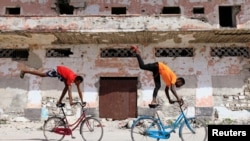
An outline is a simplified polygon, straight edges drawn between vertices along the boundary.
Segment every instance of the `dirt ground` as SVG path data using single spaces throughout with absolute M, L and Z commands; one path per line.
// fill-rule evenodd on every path
M 42 129 L 43 122 L 32 122 L 28 121 L 26 122 L 15 122 L 1 123 L 0 126 L 0 141 L 45 141 L 45 137 L 44 137 Z M 126 128 L 120 128 L 119 126 L 120 122 L 114 121 L 111 121 L 103 123 L 104 127 L 104 133 L 102 141 L 131 141 L 130 133 L 130 129 Z M 72 139 L 71 136 L 66 136 L 63 141 L 78 141 L 83 140 L 79 133 L 79 130 L 75 130 L 73 133 L 76 139 Z M 173 133 L 168 141 L 181 141 L 178 137 L 178 133 Z M 165 140 L 160 140 L 163 141 Z

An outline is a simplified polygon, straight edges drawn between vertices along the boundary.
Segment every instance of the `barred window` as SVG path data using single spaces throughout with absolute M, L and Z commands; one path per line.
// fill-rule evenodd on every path
M 66 48 L 64 49 L 46 49 L 46 57 L 69 57 L 69 55 L 73 54 L 73 51 L 72 53 L 70 48 Z
M 211 56 L 214 57 L 241 57 L 239 56 L 249 58 L 249 51 L 248 47 L 213 47 L 215 48 L 211 48 Z
M 155 48 L 155 56 L 158 57 L 193 57 L 194 55 L 194 49 L 192 48 Z
M 28 59 L 29 53 L 29 49 L 0 49 L 0 58 L 11 58 L 16 61 L 18 60 L 23 61 L 27 61 Z
M 131 50 L 127 48 L 105 48 L 101 49 L 101 54 L 100 56 L 104 58 L 107 57 L 133 57 L 136 55 L 132 52 L 131 51 Z

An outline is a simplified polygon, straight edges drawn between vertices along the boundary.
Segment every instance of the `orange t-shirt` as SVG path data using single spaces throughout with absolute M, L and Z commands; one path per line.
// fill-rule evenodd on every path
M 162 77 L 162 78 L 167 86 L 171 86 L 169 85 L 174 84 L 176 83 L 176 78 L 177 80 L 176 74 L 165 64 L 161 62 L 158 62 L 159 68 L 159 72 Z
M 57 71 L 63 78 L 64 79 L 65 79 L 68 85 L 72 85 L 70 84 L 73 83 L 77 75 L 70 69 L 64 66 L 57 66 Z

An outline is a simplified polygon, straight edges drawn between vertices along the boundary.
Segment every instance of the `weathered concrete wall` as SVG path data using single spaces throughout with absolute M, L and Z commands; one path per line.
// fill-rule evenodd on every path
M 37 77 L 28 75 L 23 79 L 19 78 L 20 69 L 26 66 L 43 71 L 61 64 L 68 66 L 80 74 L 84 75 L 85 79 L 82 85 L 85 100 L 90 103 L 92 107 L 98 107 L 98 96 L 99 78 L 102 76 L 139 76 L 140 87 L 138 90 L 139 97 L 138 102 L 138 107 L 145 107 L 151 100 L 152 96 L 153 82 L 151 74 L 145 71 L 139 69 L 135 58 L 100 58 L 100 48 L 121 48 L 128 47 L 132 44 L 138 44 L 142 52 L 142 56 L 145 60 L 145 62 L 162 61 L 166 63 L 180 76 L 185 77 L 187 83 L 183 88 L 178 90 L 190 106 L 202 107 L 227 106 L 228 102 L 224 98 L 231 95 L 246 94 L 245 85 L 249 84 L 243 81 L 249 78 L 249 71 L 245 70 L 243 66 L 249 64 L 249 58 L 239 57 L 212 57 L 210 53 L 212 47 L 250 47 L 249 37 L 250 23 L 249 11 L 250 7 L 250 1 L 241 0 L 219 1 L 212 1 L 208 0 L 200 1 L 196 0 L 184 1 L 186 0 L 174 1 L 170 0 L 166 1 L 128 1 L 130 0 L 101 2 L 94 0 L 85 1 L 84 6 L 76 8 L 73 15 L 62 15 L 58 16 L 58 9 L 54 6 L 55 0 L 2 0 L 0 4 L 1 11 L 0 24 L 0 48 L 30 48 L 28 61 L 16 61 L 6 58 L 0 58 L 0 107 L 7 111 L 22 111 L 26 108 L 41 108 L 41 99 L 46 96 L 59 97 L 63 84 L 55 79 Z M 225 31 L 220 28 L 219 21 L 218 6 L 241 5 L 240 11 L 236 16 L 237 26 L 232 29 L 230 28 Z M 159 58 L 155 57 L 153 52 L 156 47 L 194 48 L 196 54 L 192 57 L 163 57 Z M 70 48 L 73 53 L 69 58 L 45 58 L 45 48 Z M 173 15 L 160 15 L 163 6 L 179 6 L 181 9 L 181 14 Z M 204 15 L 197 15 L 208 20 L 206 21 L 197 20 L 197 17 L 193 17 L 192 8 L 200 5 L 206 9 Z M 119 16 L 115 15 L 111 15 L 111 7 L 127 7 L 127 14 Z M 5 7 L 21 7 L 21 11 L 20 15 L 6 15 Z M 160 100 L 168 107 L 162 87 L 159 93 Z M 102 33 L 107 33 L 122 36 L 118 38 L 108 38 L 106 34 L 102 35 Z M 146 31 L 143 37 L 134 36 L 136 32 Z M 72 0 L 70 4 L 75 6 L 81 2 Z M 245 109 L 249 108 L 249 99 L 245 98 L 246 105 Z M 167 34 L 168 31 L 176 31 L 178 34 Z M 124 32 L 129 32 L 125 38 Z M 166 33 L 155 33 L 162 31 Z M 209 33 L 202 36 L 202 33 Z M 77 96 L 75 89 L 74 96 Z M 95 35 L 90 33 L 98 33 Z
M 118 48 L 121 47 L 129 47 L 129 45 L 124 45 L 57 45 L 43 46 L 31 49 L 31 53 L 36 57 L 30 57 L 27 62 L 17 62 L 10 59 L 5 59 L 1 58 L 0 75 L 1 73 L 1 102 L 1 106 L 5 110 L 19 111 L 23 108 L 37 108 L 41 107 L 41 101 L 42 97 L 50 97 L 59 98 L 63 85 L 63 84 L 56 79 L 50 78 L 41 78 L 27 74 L 24 79 L 20 79 L 19 76 L 20 69 L 26 65 L 30 65 L 28 67 L 34 68 L 38 67 L 39 70 L 44 70 L 55 67 L 57 65 L 64 65 L 68 66 L 80 74 L 84 76 L 84 82 L 82 85 L 85 101 L 89 102 L 92 107 L 98 107 L 98 88 L 99 78 L 102 76 L 138 76 L 141 87 L 138 91 L 139 96 L 138 103 L 138 107 L 146 107 L 151 100 L 152 96 L 153 82 L 151 73 L 139 69 L 137 62 L 134 58 L 100 58 L 100 49 L 108 47 Z M 142 56 L 146 62 L 162 61 L 168 64 L 179 76 L 183 76 L 186 80 L 187 84 L 182 88 L 178 89 L 178 93 L 183 96 L 189 106 L 204 107 L 209 107 L 214 106 L 217 98 L 212 95 L 229 95 L 241 93 L 243 92 L 244 80 L 249 78 L 249 71 L 244 71 L 243 66 L 249 63 L 247 59 L 236 57 L 226 57 L 224 58 L 210 57 L 209 52 L 210 47 L 215 46 L 214 44 L 195 44 L 189 46 L 195 48 L 196 55 L 193 57 L 174 58 L 170 57 L 166 58 L 156 58 L 152 53 L 152 49 L 157 46 L 158 47 L 165 46 L 165 44 L 171 45 L 173 41 L 169 41 L 160 44 L 147 46 L 139 45 L 142 52 Z M 44 58 L 45 50 L 40 48 L 72 48 L 73 55 L 68 58 Z M 163 85 L 158 95 L 166 107 L 169 106 L 164 93 L 164 87 Z M 40 66 L 35 65 L 34 67 L 28 63 L 33 61 L 41 62 Z M 74 96 L 78 96 L 74 88 Z M 184 45 L 180 43 L 180 47 Z M 221 102 L 220 105 L 226 103 Z
M 216 25 L 219 23 L 218 6 L 222 6 L 241 5 L 241 10 L 238 14 L 237 19 L 239 26 L 243 23 L 247 22 L 250 18 L 247 16 L 250 12 L 249 9 L 250 5 L 250 1 L 246 0 L 225 0 L 221 1 L 201 0 L 156 0 L 152 1 L 148 0 L 149 1 L 141 0 L 130 0 L 108 1 L 84 0 L 70 0 L 70 3 L 67 5 L 74 7 L 73 15 L 77 16 L 92 15 L 111 15 L 111 11 L 112 7 L 126 7 L 126 14 L 131 15 L 157 15 L 161 14 L 163 7 L 172 6 L 179 6 L 181 9 L 181 15 L 188 18 L 195 18 L 202 19 L 200 18 L 206 19 L 209 24 Z M 2 0 L 0 4 L 1 11 L 0 15 L 7 15 L 5 9 L 7 8 L 20 7 L 21 11 L 20 15 L 33 16 L 55 16 L 60 15 L 58 7 L 55 5 L 58 3 L 57 0 Z M 194 16 L 193 11 L 193 7 L 205 7 L 205 15 L 198 15 Z
M 20 12 L 21 14 L 19 15 L 30 15 L 28 16 L 41 15 L 55 16 L 57 15 L 55 11 L 52 7 L 53 0 L 2 0 L 0 4 L 0 6 L 2 10 L 0 15 L 9 15 L 6 12 L 6 8 L 14 8 L 19 7 L 21 9 Z

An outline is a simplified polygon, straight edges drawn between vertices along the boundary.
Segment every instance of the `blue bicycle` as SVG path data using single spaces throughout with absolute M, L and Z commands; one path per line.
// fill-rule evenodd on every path
M 179 105 L 181 111 L 180 115 L 176 118 L 174 122 L 168 125 L 164 125 L 157 112 L 156 113 L 157 117 L 146 116 L 142 116 L 136 119 L 133 124 L 131 128 L 131 135 L 132 141 L 150 141 L 155 140 L 159 141 L 161 139 L 165 139 L 165 140 L 170 138 L 171 133 L 174 133 L 176 129 L 179 129 L 179 136 L 182 141 L 207 141 L 207 136 L 208 132 L 207 130 L 207 126 L 203 120 L 198 119 L 194 117 L 186 117 L 186 116 L 182 108 L 182 105 Z

